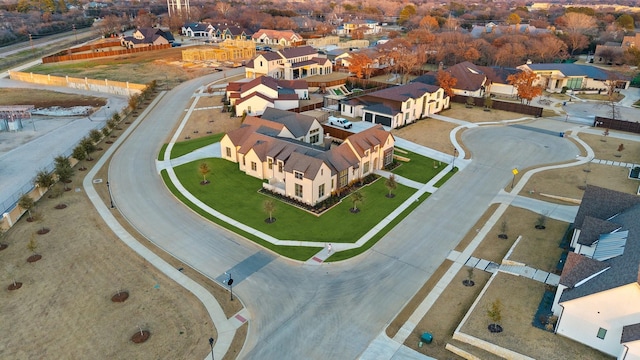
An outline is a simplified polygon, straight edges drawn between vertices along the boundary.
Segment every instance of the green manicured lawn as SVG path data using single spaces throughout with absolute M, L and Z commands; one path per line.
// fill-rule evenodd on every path
M 454 171 L 450 171 L 435 184 L 434 187 L 440 187 L 445 183 L 457 172 L 458 172 L 458 168 L 454 168 Z
M 202 147 L 207 146 L 220 141 L 225 134 L 223 133 L 215 134 L 199 138 L 175 143 L 172 149 L 170 158 L 174 159 L 189 153 Z M 162 150 L 164 152 L 165 147 L 163 147 Z M 162 152 L 159 156 L 163 156 Z
M 169 179 L 168 174 L 166 170 L 162 170 L 161 175 L 168 188 L 177 198 L 194 211 L 205 218 L 217 224 L 266 248 L 295 260 L 306 261 L 318 252 L 319 248 L 288 246 L 276 246 L 252 234 L 246 232 L 219 219 L 215 217 L 193 204 L 180 193 Z
M 397 217 L 391 221 L 391 222 L 375 235 L 366 243 L 362 246 L 354 249 L 337 252 L 330 256 L 325 262 L 334 262 L 348 259 L 364 252 L 369 249 L 374 245 L 388 232 L 392 229 L 426 199 L 429 197 L 429 192 L 420 197 L 418 201 L 414 202 Z
M 446 166 L 448 165 L 423 156 L 403 149 L 401 153 L 399 150 L 396 154 L 403 157 L 410 158 L 410 162 L 399 162 L 402 164 L 391 172 L 394 173 L 405 178 L 422 183 L 426 183 L 430 180 Z M 434 162 L 438 167 L 434 169 Z
M 353 205 L 348 197 L 330 211 L 319 217 L 284 203 L 277 201 L 274 216 L 278 221 L 268 225 L 264 220 L 269 216 L 263 209 L 263 203 L 268 197 L 259 193 L 262 181 L 246 175 L 238 170 L 238 165 L 221 159 L 211 158 L 179 166 L 174 169 L 183 186 L 192 194 L 216 210 L 249 226 L 281 240 L 287 240 L 344 243 L 353 243 L 383 219 L 398 206 L 413 194 L 414 190 L 400 185 L 394 192 L 396 197 L 390 199 L 385 196 L 388 192 L 382 179 L 359 190 L 364 196 L 364 201 L 358 205 L 360 212 L 353 215 L 349 210 Z M 203 161 L 207 162 L 212 171 L 208 178 L 211 183 L 207 185 L 199 185 L 202 178 L 198 171 L 198 166 Z

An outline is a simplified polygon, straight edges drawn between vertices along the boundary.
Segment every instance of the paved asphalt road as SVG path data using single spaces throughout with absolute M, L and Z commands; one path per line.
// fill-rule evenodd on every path
M 305 265 L 282 258 L 202 219 L 179 203 L 168 193 L 155 169 L 155 160 L 161 145 L 167 141 L 174 126 L 183 118 L 186 105 L 194 89 L 222 76 L 216 74 L 180 85 L 168 94 L 115 154 L 109 170 L 109 179 L 117 207 L 142 234 L 192 267 L 214 279 L 224 279 L 224 271 L 231 271 L 235 280 L 234 291 L 250 312 L 250 327 L 242 359 L 356 359 L 384 328 L 431 275 L 451 250 L 483 213 L 498 191 L 511 181 L 511 169 L 573 159 L 578 151 L 569 140 L 532 130 L 512 127 L 491 127 L 470 129 L 463 134 L 463 140 L 475 158 L 467 168 L 456 175 L 370 250 L 355 259 L 340 264 Z

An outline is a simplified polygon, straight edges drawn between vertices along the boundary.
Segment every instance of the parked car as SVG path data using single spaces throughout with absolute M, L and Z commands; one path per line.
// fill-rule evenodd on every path
M 348 120 L 343 118 L 333 117 L 335 116 L 329 116 L 328 120 L 330 125 L 332 125 L 342 127 L 345 129 L 349 129 L 352 127 L 352 123 Z
M 172 45 L 170 46 L 175 47 L 180 47 L 182 44 L 178 42 L 174 42 L 170 44 Z

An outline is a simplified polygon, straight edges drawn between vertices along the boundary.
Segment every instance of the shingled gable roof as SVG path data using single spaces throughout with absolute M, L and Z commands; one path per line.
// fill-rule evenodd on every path
M 278 87 L 293 89 L 307 89 L 308 87 L 308 83 L 304 80 L 287 80 L 281 79 L 277 80 L 277 82 Z
M 578 240 L 578 244 L 590 246 L 596 241 L 598 240 L 601 234 L 609 233 L 621 227 L 619 225 L 609 221 L 603 220 L 589 216 L 585 216 Z
M 296 47 L 286 48 L 279 51 L 278 53 L 280 53 L 283 57 L 287 59 L 304 56 L 312 55 L 317 54 L 317 50 L 310 46 L 299 46 L 301 47 Z
M 409 99 L 415 99 L 420 97 L 427 93 L 434 93 L 441 89 L 437 86 L 417 82 L 403 85 L 390 87 L 382 90 L 376 91 L 362 97 L 369 98 L 373 97 L 403 102 Z
M 579 286 L 569 289 L 565 289 L 560 299 L 560 303 L 582 297 L 616 288 L 622 286 L 639 282 L 640 252 L 640 215 L 640 204 L 636 204 L 623 210 L 616 216 L 615 221 L 621 225 L 621 230 L 627 230 L 628 234 L 623 253 L 615 257 L 602 261 L 603 264 L 611 268 L 590 279 Z M 583 266 L 581 262 L 575 266 L 573 271 L 579 271 L 579 267 Z M 583 197 L 581 207 L 586 203 Z
M 244 92 L 248 91 L 261 84 L 266 86 L 272 89 L 277 91 L 278 85 L 277 81 L 273 78 L 269 76 L 260 76 L 246 83 L 243 83 L 241 86 L 240 92 L 244 93 Z
M 457 81 L 455 87 L 457 89 L 472 91 L 477 91 L 484 85 L 486 76 L 483 70 L 471 62 L 465 61 L 452 66 L 446 69 Z
M 555 70 L 559 71 L 566 76 L 585 76 L 589 78 L 598 80 L 619 79 L 627 78 L 620 74 L 593 66 L 580 64 L 560 63 L 543 63 L 541 64 L 531 64 L 525 65 L 534 71 L 551 71 Z
M 640 340 L 640 323 L 636 323 L 636 324 L 627 325 L 623 327 L 623 329 L 620 342 L 622 344 L 634 341 Z
M 273 52 L 265 52 L 267 53 L 262 53 L 259 55 L 257 56 L 261 56 L 264 58 L 268 61 L 271 61 L 278 60 L 282 59 L 282 56 L 277 53 Z
M 238 105 L 255 97 L 258 97 L 268 102 L 273 104 L 275 100 L 261 93 L 257 92 L 252 92 L 244 97 L 239 99 L 236 101 L 236 105 Z
M 345 143 L 343 143 L 338 146 L 333 148 L 318 156 L 320 158 L 325 160 L 328 164 L 332 171 L 332 175 L 348 169 L 351 167 L 356 167 L 359 163 L 359 159 L 358 159 L 349 145 Z
M 584 193 L 581 204 L 574 221 L 574 226 L 579 229 L 582 228 L 585 217 L 589 216 L 605 220 L 609 219 L 615 215 L 631 207 L 636 204 L 640 204 L 640 197 L 637 196 L 603 188 L 592 185 L 588 185 Z
M 289 157 L 285 164 L 284 171 L 291 173 L 295 171 L 303 173 L 303 176 L 308 179 L 314 179 L 318 173 L 323 163 L 324 163 L 322 159 L 314 157 L 309 156 L 298 152 L 293 152 Z
M 349 136 L 344 142 L 349 142 L 361 159 L 365 154 L 365 150 L 372 150 L 377 145 L 383 146 L 388 138 L 393 136 L 389 132 L 385 131 L 382 125 L 378 125 L 368 129 L 355 134 Z
M 278 38 L 276 39 L 284 38 L 288 40 L 292 40 L 296 35 L 299 39 L 302 37 L 291 30 L 279 30 L 265 29 L 261 29 L 252 35 L 252 38 L 256 39 L 260 38 L 264 34 L 271 38 Z
M 273 108 L 266 108 L 261 118 L 284 124 L 296 138 L 306 135 L 316 119 L 310 116 Z
M 609 267 L 608 265 L 603 262 L 589 258 L 583 255 L 573 252 L 569 252 L 561 275 L 559 283 L 568 287 L 568 288 L 572 288 L 581 281 Z

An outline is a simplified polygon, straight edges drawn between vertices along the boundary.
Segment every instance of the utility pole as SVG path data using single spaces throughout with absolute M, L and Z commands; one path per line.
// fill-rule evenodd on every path
M 34 48 L 32 38 L 32 34 L 29 33 L 28 35 L 29 37 L 29 41 L 32 52 L 34 51 Z
M 73 31 L 74 31 L 75 41 L 76 45 L 78 42 L 77 35 L 77 31 L 76 26 L 74 23 L 72 26 Z

